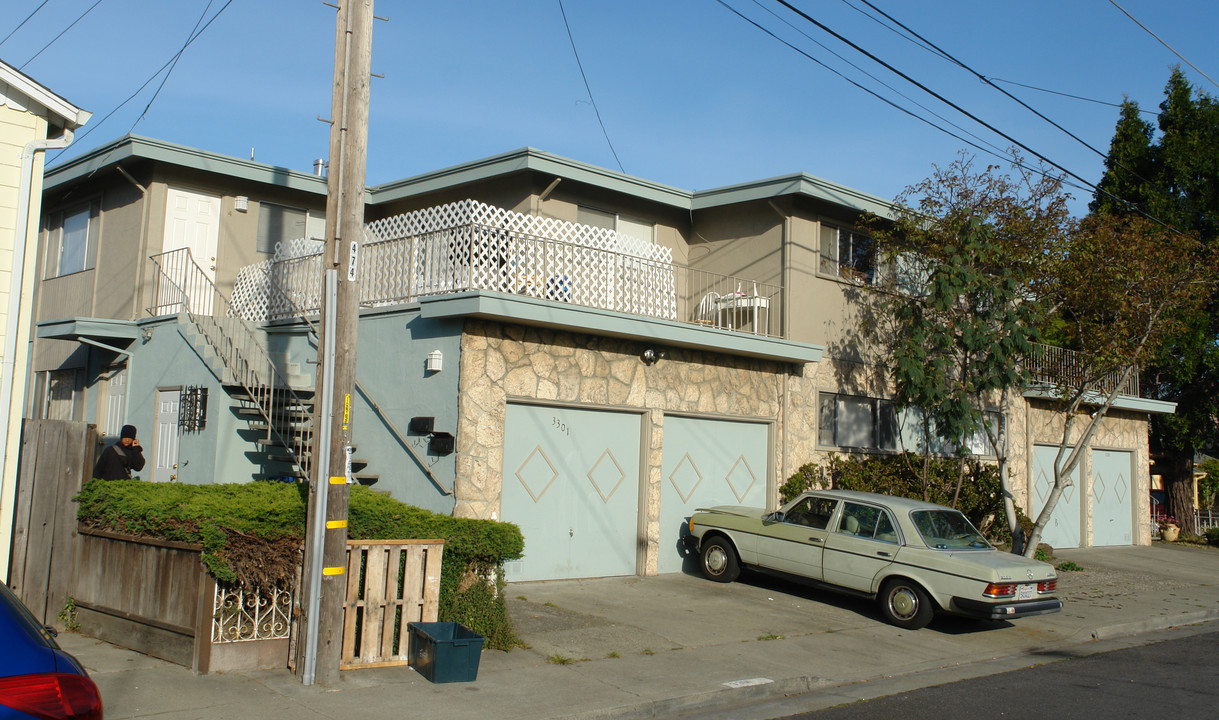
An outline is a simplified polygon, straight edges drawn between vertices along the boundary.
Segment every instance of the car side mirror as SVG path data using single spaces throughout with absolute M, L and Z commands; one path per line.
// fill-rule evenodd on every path
M 776 522 L 776 523 L 784 521 L 784 517 L 782 511 L 774 511 L 774 512 L 767 514 L 764 519 L 771 522 Z

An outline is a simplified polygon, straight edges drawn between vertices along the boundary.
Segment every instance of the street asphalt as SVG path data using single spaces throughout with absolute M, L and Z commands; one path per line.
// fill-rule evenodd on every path
M 199 676 L 184 668 L 80 635 L 60 634 L 60 644 L 83 662 L 101 690 L 107 720 L 153 717 L 166 720 L 242 718 L 299 720 L 363 718 L 496 719 L 769 718 L 1145 642 L 1167 634 L 1201 630 L 1200 624 L 1219 619 L 1219 550 L 1157 543 L 1153 546 L 1059 550 L 1054 563 L 1071 561 L 1084 570 L 1060 573 L 1060 595 L 1066 603 L 1062 613 L 994 623 L 939 616 L 928 628 L 908 632 L 883 623 L 874 603 L 752 575 L 726 586 L 690 574 L 509 584 L 508 606 L 525 647 L 508 652 L 484 651 L 474 682 L 433 684 L 408 667 L 344 671 L 337 687 L 303 686 L 287 669 Z

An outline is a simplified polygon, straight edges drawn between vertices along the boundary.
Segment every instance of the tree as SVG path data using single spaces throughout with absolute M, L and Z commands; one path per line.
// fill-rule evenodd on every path
M 1146 215 L 1177 230 L 1192 243 L 1195 236 L 1204 246 L 1214 245 L 1219 233 L 1219 103 L 1203 93 L 1196 93 L 1178 67 L 1167 82 L 1158 119 L 1159 139 L 1154 138 L 1151 126 L 1140 119 L 1137 103 L 1124 102 L 1111 146 L 1105 172 L 1089 210 L 1095 215 Z M 1151 445 L 1164 462 L 1170 512 L 1182 520 L 1184 531 L 1194 532 L 1191 485 L 1195 452 L 1216 448 L 1219 423 L 1219 299 L 1213 292 L 1208 303 L 1178 325 L 1173 338 L 1148 357 L 1141 383 L 1152 398 L 1177 402 L 1175 414 L 1153 417 Z
M 994 165 L 977 172 L 970 157 L 963 155 L 947 168 L 936 168 L 933 176 L 904 192 L 895 203 L 892 222 L 872 221 L 878 250 L 890 272 L 882 276 L 881 292 L 875 295 L 872 312 L 863 316 L 861 329 L 882 348 L 882 363 L 889 368 L 897 407 L 916 410 L 925 422 L 925 438 L 933 434 L 947 441 L 958 455 L 962 479 L 969 440 L 983 433 L 996 454 L 1008 526 L 1017 552 L 1024 545 L 1010 484 L 1004 414 L 1013 394 L 1030 384 L 1024 360 L 1031 353 L 1046 311 L 1038 287 L 1038 269 L 1061 247 L 1074 230 L 1060 182 L 1048 174 L 1027 170 L 1017 163 L 1017 179 L 1000 174 Z M 928 461 L 929 443 L 924 442 L 924 466 Z M 983 412 L 996 406 L 999 413 Z
M 1062 433 L 1055 462 L 1054 484 L 1030 536 L 1026 554 L 1031 555 L 1058 500 L 1106 413 L 1145 358 L 1157 356 L 1178 337 L 1209 299 L 1217 267 L 1214 255 L 1195 238 L 1185 237 L 1170 228 L 1138 216 L 1096 215 L 1086 219 L 1071 236 L 1068 245 L 1045 265 L 1041 296 L 1056 314 L 1067 319 L 1059 329 L 1069 347 L 1082 348 L 1073 359 L 1045 377 L 1062 420 Z
M 898 197 L 891 222 L 872 221 L 879 252 L 890 271 L 882 276 L 881 292 L 874 294 L 872 312 L 861 316 L 861 330 L 880 347 L 900 408 L 917 408 L 961 455 L 969 437 L 983 431 L 996 451 L 1009 526 L 1019 553 L 1020 535 L 1009 477 L 1004 422 L 994 422 L 983 408 L 1004 407 L 1036 383 L 1049 392 L 1062 429 L 1053 487 L 1022 552 L 1031 556 L 1045 526 L 1100 423 L 1143 357 L 1159 352 L 1166 338 L 1175 337 L 1207 296 L 1214 265 L 1201 246 L 1164 227 L 1138 217 L 1097 216 L 1080 223 L 1070 217 L 1059 179 L 1017 161 L 1015 180 L 991 166 L 980 172 L 964 157 Z M 1030 361 L 1043 328 L 1052 327 L 1056 339 L 1078 350 L 1072 363 L 1040 368 L 1034 378 Z

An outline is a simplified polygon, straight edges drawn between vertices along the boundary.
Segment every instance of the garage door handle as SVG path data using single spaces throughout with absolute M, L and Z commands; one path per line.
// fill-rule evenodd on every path
M 814 537 L 809 537 L 808 539 L 810 542 L 819 543 L 823 541 L 823 539 L 822 538 Z
M 892 553 L 885 551 L 877 551 L 877 555 L 883 557 L 892 557 Z

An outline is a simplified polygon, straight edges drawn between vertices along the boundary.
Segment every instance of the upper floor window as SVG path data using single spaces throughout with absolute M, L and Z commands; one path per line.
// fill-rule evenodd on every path
M 85 202 L 67 207 L 49 216 L 47 255 L 45 276 L 49 278 L 80 272 L 95 266 L 99 221 L 95 202 Z
M 305 238 L 322 237 L 325 231 L 325 221 L 323 212 L 281 205 L 264 201 L 259 203 L 256 249 L 259 253 L 273 254 L 279 242 Z
M 870 284 L 874 283 L 876 271 L 876 258 L 875 245 L 872 238 L 860 232 L 823 223 L 821 227 L 820 246 L 820 272 L 833 275 L 848 280 Z
M 642 220 L 630 218 L 619 214 L 585 206 L 577 206 L 577 222 L 581 224 L 608 229 L 623 235 L 650 243 L 654 243 L 654 224 Z

